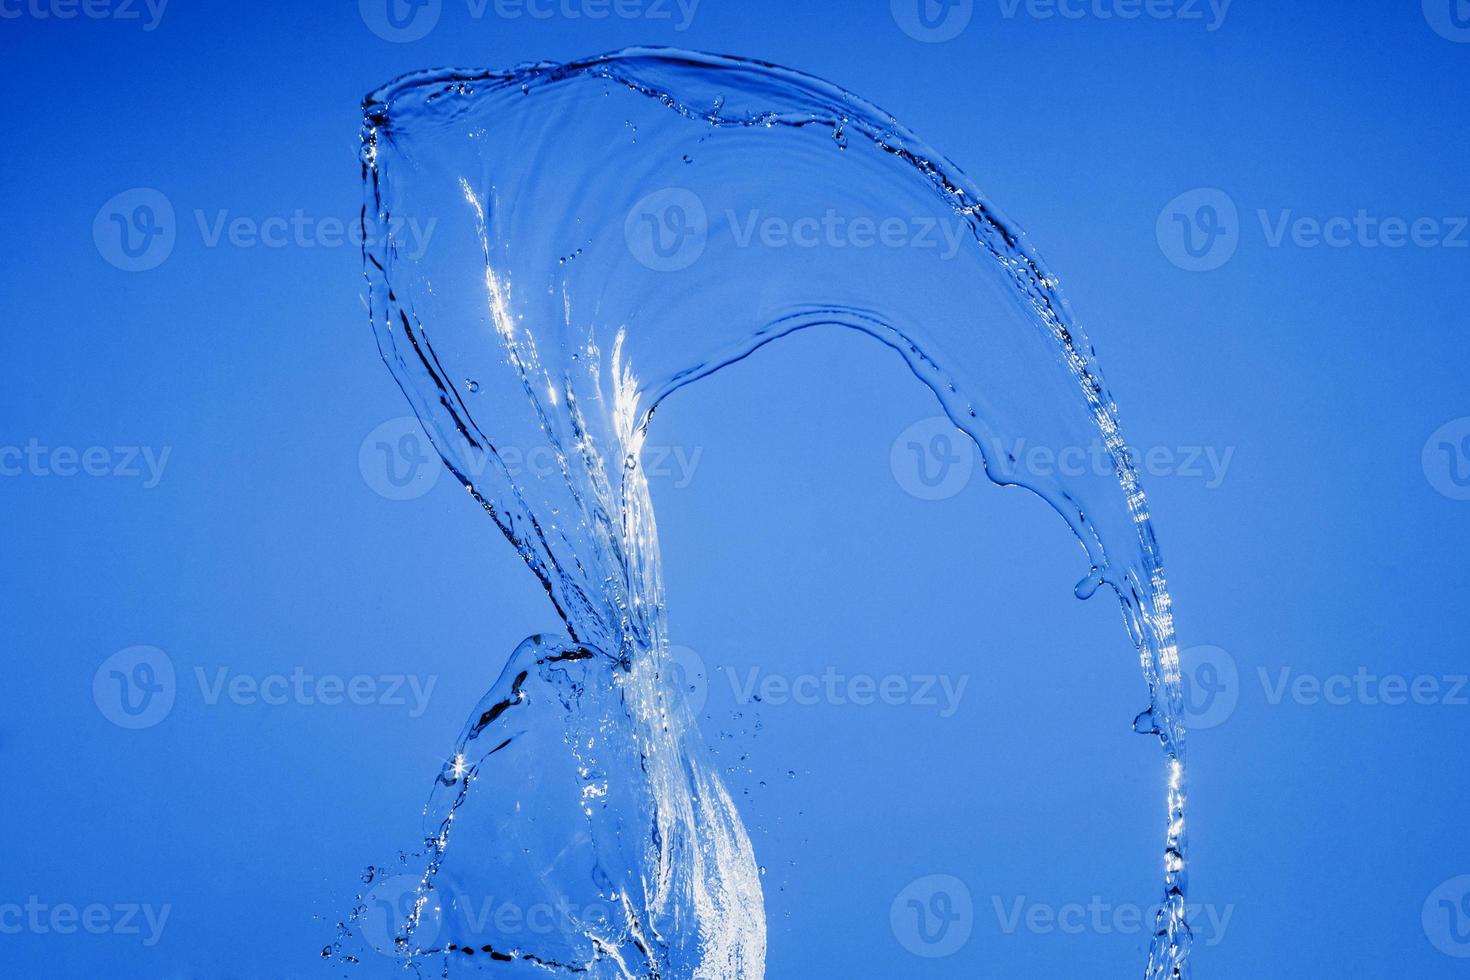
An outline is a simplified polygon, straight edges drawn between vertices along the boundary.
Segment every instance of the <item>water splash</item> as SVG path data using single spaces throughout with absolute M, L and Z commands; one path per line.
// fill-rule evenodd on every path
M 758 866 L 738 812 L 705 757 L 694 718 L 672 678 L 655 522 L 639 455 L 655 412 L 673 393 L 779 338 L 807 328 L 853 329 L 890 347 L 980 447 L 990 481 L 1032 489 L 1068 521 L 1090 564 L 1075 591 L 1083 599 L 1107 585 L 1118 597 L 1152 697 L 1134 727 L 1161 739 L 1166 758 L 1165 892 L 1145 972 L 1150 980 L 1184 976 L 1191 938 L 1184 916 L 1185 857 L 1182 705 L 1170 603 L 1143 492 L 1093 353 L 1035 251 L 955 166 L 877 107 L 826 82 L 764 63 L 664 49 L 632 49 L 583 61 L 492 71 L 446 70 L 406 75 L 364 100 L 365 260 L 372 320 L 381 353 L 444 460 L 539 577 L 568 634 L 525 641 L 469 721 L 437 782 L 427 811 L 426 848 L 390 941 L 411 965 L 442 957 L 444 972 L 484 964 L 600 977 L 758 978 L 764 975 L 765 924 Z M 1102 434 L 1114 472 L 1053 479 L 1026 473 L 1000 445 L 1087 446 Z M 568 912 L 535 935 L 471 913 L 474 894 L 560 902 Z M 401 248 L 395 230 L 437 219 L 431 248 Z M 547 450 L 555 465 L 529 476 L 506 464 L 508 455 Z

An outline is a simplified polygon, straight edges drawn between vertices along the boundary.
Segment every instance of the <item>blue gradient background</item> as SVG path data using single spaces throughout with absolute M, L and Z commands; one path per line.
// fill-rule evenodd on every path
M 1230 918 L 1222 934 L 1198 922 L 1197 977 L 1457 977 L 1467 964 L 1439 950 L 1420 921 L 1429 893 L 1470 868 L 1464 821 L 1470 706 L 1270 703 L 1257 674 L 1464 674 L 1470 505 L 1435 491 L 1420 458 L 1431 432 L 1470 413 L 1464 366 L 1470 248 L 1271 247 L 1256 215 L 1447 217 L 1470 214 L 1470 46 L 1436 34 L 1418 3 L 1236 1 L 1216 31 L 1200 20 L 1009 17 L 990 0 L 953 41 L 925 44 L 900 30 L 886 1 L 702 0 L 687 31 L 664 19 L 471 16 L 464 0 L 445 0 L 438 27 L 416 43 L 389 43 L 369 30 L 355 3 L 169 3 L 155 29 L 117 18 L 58 20 L 5 0 L 0 35 L 5 77 L 0 445 L 169 447 L 163 480 L 18 474 L 0 478 L 6 666 L 0 717 L 0 903 L 168 905 L 160 943 L 129 935 L 0 933 L 0 973 L 7 976 L 232 978 L 387 975 L 389 960 L 347 971 L 318 957 L 352 904 L 361 869 L 413 844 L 430 781 L 465 717 L 519 639 L 556 626 L 552 608 L 496 529 L 446 477 L 418 500 L 385 500 L 359 472 L 359 447 L 374 427 L 407 411 L 369 335 L 356 247 L 207 247 L 194 214 L 352 220 L 358 211 L 357 103 L 369 88 L 417 67 L 561 60 L 645 42 L 749 55 L 821 75 L 872 99 L 942 149 L 1033 237 L 1092 335 L 1134 446 L 1233 450 L 1224 480 L 1146 475 L 1184 645 L 1223 647 L 1238 673 L 1235 711 L 1191 738 L 1192 900 Z M 974 480 L 949 500 L 915 499 L 889 468 L 892 441 L 937 407 L 889 352 L 854 337 L 812 334 L 773 346 L 669 402 L 651 440 L 701 454 L 690 480 L 654 479 L 675 640 L 699 652 L 710 676 L 705 731 L 738 795 L 766 874 L 771 978 L 1140 976 L 1147 931 L 1004 929 L 999 907 L 1157 901 L 1164 782 L 1158 746 L 1129 730 L 1146 692 L 1112 597 L 1072 598 L 1083 557 L 1063 524 L 1039 499 Z M 920 705 L 736 705 L 726 670 L 819 674 L 829 666 L 857 675 L 942 673 L 969 681 L 952 718 Z M 261 676 L 300 668 L 318 675 L 411 674 L 437 685 L 423 715 L 390 705 L 207 704 L 193 671 Z M 111 654 L 139 643 L 163 648 L 179 670 L 177 704 L 157 726 L 127 732 L 98 711 L 92 676 Z M 158 269 L 129 274 L 103 260 L 91 233 L 99 207 L 130 187 L 158 188 L 177 211 L 177 244 Z M 1240 209 L 1239 250 L 1218 270 L 1193 274 L 1171 264 L 1154 233 L 1161 208 L 1197 187 L 1222 188 Z M 890 902 L 911 880 L 935 873 L 962 878 L 974 900 L 973 934 L 952 957 L 915 957 L 890 925 Z

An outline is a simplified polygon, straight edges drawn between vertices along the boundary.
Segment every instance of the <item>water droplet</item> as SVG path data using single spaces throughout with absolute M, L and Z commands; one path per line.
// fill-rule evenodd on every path
M 1080 599 L 1085 600 L 1091 598 L 1104 583 L 1103 575 L 1095 567 L 1088 575 L 1078 582 L 1074 588 L 1074 594 Z

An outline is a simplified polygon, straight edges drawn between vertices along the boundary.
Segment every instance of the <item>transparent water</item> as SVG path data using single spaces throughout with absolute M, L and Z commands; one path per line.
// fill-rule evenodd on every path
M 1168 594 L 1144 496 L 1093 351 L 1027 239 L 949 161 L 874 105 L 818 79 L 762 63 L 665 49 L 634 49 L 564 65 L 538 64 L 501 71 L 442 70 L 403 76 L 364 101 L 365 257 L 372 322 L 381 353 L 444 460 L 537 575 L 562 622 L 559 635 L 535 635 L 520 646 L 466 725 L 431 791 L 422 850 L 366 877 L 372 888 L 327 954 L 353 960 L 369 945 L 436 975 L 493 965 L 504 974 L 574 973 L 591 977 L 760 978 L 765 971 L 765 915 L 757 859 L 735 806 L 710 763 L 670 659 L 656 527 L 639 455 L 656 414 L 676 392 L 776 339 L 807 329 L 856 331 L 886 345 L 982 450 L 989 480 L 1040 494 L 1073 529 L 1087 560 L 1076 594 L 1085 599 L 1106 585 L 1118 598 L 1152 695 L 1134 727 L 1161 739 L 1165 765 L 1164 897 L 1146 967 L 1147 978 L 1182 977 L 1186 969 L 1184 779 L 1179 672 Z M 1102 434 L 1115 472 L 1039 479 L 995 448 L 1008 445 L 1088 446 Z M 536 930 L 473 913 L 471 896 L 492 894 L 555 910 Z M 555 461 L 532 475 L 506 463 L 536 449 Z M 398 240 L 397 229 L 438 221 L 431 244 Z M 387 908 L 386 926 L 369 926 L 374 904 Z

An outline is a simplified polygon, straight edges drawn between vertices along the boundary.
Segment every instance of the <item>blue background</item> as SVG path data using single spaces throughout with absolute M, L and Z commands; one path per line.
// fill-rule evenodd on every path
M 669 19 L 481 16 L 454 0 L 420 41 L 385 41 L 352 3 L 169 3 L 155 29 L 118 17 L 59 20 L 8 0 L 0 27 L 5 79 L 0 445 L 169 449 L 163 478 L 67 476 L 34 465 L 0 477 L 6 665 L 0 721 L 0 904 L 168 906 L 160 942 L 127 933 L 0 933 L 0 973 L 29 977 L 298 977 L 341 974 L 317 955 L 353 904 L 361 869 L 413 844 L 429 782 L 468 712 L 519 639 L 557 625 L 550 605 L 494 526 L 446 476 L 415 500 L 388 500 L 358 463 L 368 433 L 407 411 L 370 338 L 355 245 L 209 246 L 195 215 L 353 221 L 359 207 L 356 107 L 365 91 L 412 68 L 567 59 L 644 42 L 750 55 L 826 77 L 882 105 L 958 163 L 1034 239 L 1097 345 L 1131 444 L 1179 463 L 1145 478 L 1173 589 L 1182 647 L 1211 646 L 1227 700 L 1191 738 L 1192 900 L 1229 919 L 1223 931 L 1198 918 L 1197 976 L 1455 976 L 1470 948 L 1420 918 L 1431 892 L 1470 869 L 1464 826 L 1470 705 L 1272 700 L 1260 677 L 1367 673 L 1452 678 L 1467 671 L 1465 581 L 1470 511 L 1420 453 L 1439 426 L 1470 414 L 1464 367 L 1470 248 L 1272 245 L 1258 216 L 1445 218 L 1470 214 L 1470 46 L 1438 33 L 1418 3 L 1236 1 L 1219 27 L 1180 17 L 1037 17 L 987 0 L 955 39 L 930 44 L 901 30 L 887 2 L 703 0 L 683 32 Z M 697 651 L 708 678 L 705 732 L 738 796 L 766 873 L 770 977 L 1066 977 L 1140 975 L 1147 930 L 1007 928 L 997 909 L 1157 901 L 1164 798 L 1160 751 L 1128 727 L 1146 692 L 1112 598 L 1073 599 L 1081 556 L 1062 522 L 1038 499 L 974 479 L 947 500 L 918 500 L 889 463 L 894 439 L 937 407 L 887 352 L 848 336 L 811 334 L 772 347 L 670 401 L 650 440 L 700 455 L 689 479 L 654 477 L 675 641 Z M 948 718 L 926 705 L 737 704 L 725 668 L 791 677 L 826 671 L 968 678 L 961 708 Z M 194 671 L 261 678 L 300 667 L 316 676 L 406 675 L 435 685 L 427 706 L 207 703 Z M 137 644 L 163 649 L 178 672 L 176 704 L 159 723 L 134 732 L 110 722 L 92 683 L 106 658 Z M 955 875 L 973 898 L 972 934 L 953 956 L 921 958 L 890 923 L 890 903 L 911 880 Z M 93 219 L 114 194 L 157 188 L 175 209 L 175 247 L 156 269 L 124 272 L 93 239 Z M 1239 209 L 1232 257 L 1210 272 L 1180 269 L 1156 223 L 1170 200 L 1194 188 L 1220 188 Z M 1221 480 L 1188 472 L 1186 451 L 1234 452 Z M 388 973 L 388 959 L 346 974 Z

